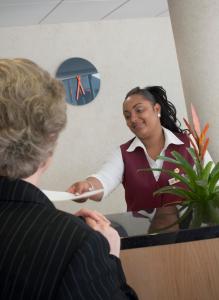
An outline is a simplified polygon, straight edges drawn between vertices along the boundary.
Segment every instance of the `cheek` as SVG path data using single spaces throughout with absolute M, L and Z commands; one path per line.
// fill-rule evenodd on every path
M 148 123 L 153 123 L 157 122 L 157 114 L 153 113 L 155 112 L 150 112 L 150 114 L 148 114 L 147 119 Z
M 129 120 L 126 120 L 126 125 L 129 129 L 129 130 L 133 131 L 132 124 L 133 123 Z
M 152 111 L 149 111 L 145 112 L 142 116 L 142 118 L 148 121 L 149 122 L 152 118 L 153 120 L 153 112 Z
M 127 124 L 128 120 L 123 114 L 123 119 Z
M 131 123 L 130 120 L 126 120 L 126 125 L 130 128 L 131 127 Z
M 153 124 L 156 124 L 160 122 L 158 117 L 157 113 L 154 113 L 153 116 L 152 120 Z

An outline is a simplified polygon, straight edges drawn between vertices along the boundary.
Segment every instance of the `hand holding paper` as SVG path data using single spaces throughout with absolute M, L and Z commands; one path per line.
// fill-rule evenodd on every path
M 59 191 L 56 191 L 42 190 L 45 195 L 52 201 L 54 202 L 58 201 L 62 201 L 71 200 L 76 201 L 84 198 L 88 198 L 91 196 L 96 195 L 103 192 L 103 189 L 97 189 L 99 190 L 94 190 L 82 193 L 83 194 L 77 194 L 77 195 L 72 193 Z

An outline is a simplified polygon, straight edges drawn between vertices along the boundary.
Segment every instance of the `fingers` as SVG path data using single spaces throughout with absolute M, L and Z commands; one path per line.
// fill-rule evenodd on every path
M 84 208 L 81 209 L 77 212 L 74 214 L 77 216 L 81 216 L 85 218 L 88 217 L 92 219 L 97 222 L 99 222 L 103 221 L 109 224 L 110 224 L 110 222 L 104 215 L 97 211 Z
M 76 196 L 81 194 L 87 191 L 86 188 L 86 186 L 84 186 L 83 182 L 78 182 L 74 184 L 67 189 L 67 192 L 73 193 L 75 196 L 76 194 Z M 88 198 L 84 198 L 80 199 L 74 199 L 75 202 L 80 203 L 86 202 Z
M 97 222 L 93 219 L 88 217 L 85 217 L 85 221 L 87 225 L 89 225 L 92 229 L 97 230 L 97 224 L 96 226 Z
M 88 177 L 86 180 L 77 182 L 73 184 L 69 187 L 67 191 L 74 194 L 75 196 L 80 195 L 86 192 L 92 191 L 94 190 L 103 189 L 103 186 L 101 182 L 97 179 L 93 177 Z M 99 192 L 99 193 L 92 195 L 91 195 L 88 197 L 84 198 L 79 201 L 76 201 L 80 203 L 85 201 L 89 198 L 90 200 L 99 201 L 102 199 L 104 193 L 103 192 Z
M 80 199 L 75 199 L 72 201 L 79 203 L 83 203 L 87 201 L 87 198 L 82 198 Z
M 85 217 L 85 220 L 87 224 L 88 225 L 93 229 L 97 231 L 98 231 L 103 234 L 103 232 L 107 230 L 109 228 L 110 224 L 110 223 L 105 221 L 105 220 L 102 219 L 102 220 L 97 221 L 92 218 L 88 217 Z
M 94 230 L 99 232 L 100 233 L 108 240 L 110 248 L 110 254 L 112 254 L 118 257 L 119 257 L 120 249 L 120 238 L 118 233 L 115 229 L 111 227 L 109 221 L 101 214 L 97 212 L 94 212 L 94 214 L 91 214 L 91 212 L 86 211 L 85 215 L 84 213 L 83 215 L 87 224 L 88 225 Z M 95 219 L 92 217 L 95 216 Z
M 67 190 L 67 191 L 76 195 L 78 194 L 78 195 L 88 191 L 90 190 L 90 184 L 86 181 L 79 181 L 81 182 L 77 182 L 70 186 Z
M 66 191 L 70 193 L 74 193 L 75 192 L 75 188 L 73 184 L 72 186 L 69 187 Z

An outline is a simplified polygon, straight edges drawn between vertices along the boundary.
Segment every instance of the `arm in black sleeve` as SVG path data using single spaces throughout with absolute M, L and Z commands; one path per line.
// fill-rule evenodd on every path
M 120 260 L 114 256 L 109 254 L 109 246 L 108 242 L 100 233 L 92 231 L 79 249 L 74 254 L 62 281 L 59 291 L 57 299 L 63 299 L 67 300 L 71 299 L 84 300 L 126 300 L 130 299 L 137 300 L 138 298 L 133 289 L 127 285 L 124 273 L 123 272 Z

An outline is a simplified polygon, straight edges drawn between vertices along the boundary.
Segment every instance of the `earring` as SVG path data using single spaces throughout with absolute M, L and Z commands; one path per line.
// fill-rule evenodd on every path
M 158 116 L 159 119 L 161 116 L 161 114 L 159 112 L 157 116 Z

